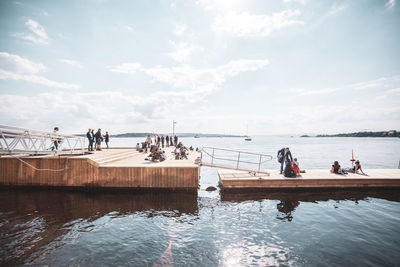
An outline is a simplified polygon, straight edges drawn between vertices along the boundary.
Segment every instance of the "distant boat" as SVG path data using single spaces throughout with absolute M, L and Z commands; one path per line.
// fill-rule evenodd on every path
M 247 127 L 246 132 L 245 141 L 252 141 L 252 139 L 249 135 L 248 137 L 248 124 Z
M 199 138 L 201 137 L 197 134 L 195 134 L 194 138 Z

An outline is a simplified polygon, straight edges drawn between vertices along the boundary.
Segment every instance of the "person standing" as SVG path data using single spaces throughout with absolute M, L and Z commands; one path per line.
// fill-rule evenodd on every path
M 292 154 L 291 153 L 289 147 L 286 147 L 284 150 L 283 155 L 283 159 L 282 157 L 281 163 L 280 174 L 284 173 L 283 172 L 283 168 L 284 164 L 288 165 L 289 163 L 290 167 L 293 160 Z M 283 151 L 281 150 L 279 151 L 278 152 L 278 157 L 279 159 L 279 154 Z
M 178 138 L 175 134 L 174 139 L 174 145 L 176 146 L 178 143 Z
M 169 137 L 167 134 L 166 139 L 166 146 L 169 147 Z
M 109 140 L 109 134 L 107 130 L 105 136 L 105 141 L 107 148 L 109 148 L 108 144 Z
M 162 148 L 164 148 L 164 144 L 165 140 L 164 136 L 162 134 L 161 139 Z
M 56 149 L 54 150 L 58 150 L 59 139 L 56 137 L 53 138 L 54 142 L 53 141 L 54 147 L 53 146 L 52 150 Z M 57 135 L 59 130 L 58 126 L 57 128 L 56 126 L 53 131 L 54 135 Z
M 87 133 L 86 135 L 88 139 L 89 144 L 88 147 L 88 151 L 93 151 L 93 145 L 94 137 L 92 133 L 90 128 L 89 128 Z
M 147 135 L 146 141 L 149 147 L 152 143 L 152 139 L 150 135 Z
M 101 129 L 99 128 L 95 135 L 96 145 L 96 150 L 102 151 L 101 150 L 101 143 L 103 140 L 103 138 L 101 134 Z

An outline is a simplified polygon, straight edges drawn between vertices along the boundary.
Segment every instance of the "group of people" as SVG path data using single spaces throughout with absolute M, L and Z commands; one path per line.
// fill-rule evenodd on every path
M 281 163 L 280 174 L 282 174 L 286 177 L 295 177 L 300 175 L 300 173 L 305 173 L 305 170 L 300 170 L 299 163 L 296 157 L 293 159 L 289 146 L 278 151 L 277 158 L 279 163 Z M 356 160 L 354 166 L 346 169 L 342 169 L 338 161 L 334 161 L 334 163 L 331 168 L 330 172 L 337 174 L 345 174 L 350 173 L 359 174 L 359 172 L 364 175 L 365 175 L 361 167 L 360 161 Z M 285 169 L 284 167 L 285 164 Z
M 109 141 L 109 134 L 107 130 L 106 133 L 103 137 L 100 127 L 95 134 L 94 129 L 90 129 L 89 127 L 87 134 L 86 132 L 86 136 L 88 139 L 89 143 L 88 147 L 88 151 L 94 151 L 93 146 L 94 142 L 95 144 L 95 148 L 97 151 L 101 151 L 101 144 L 104 140 L 108 149 L 109 147 L 108 145 Z
M 365 175 L 361 167 L 360 161 L 358 160 L 356 160 L 354 166 L 350 168 L 342 169 L 338 161 L 334 161 L 334 163 L 331 168 L 330 172 L 332 173 L 339 174 L 345 174 L 350 173 L 359 174 L 357 173 L 361 172 L 361 174 Z
M 299 163 L 296 157 L 293 159 L 290 149 L 288 147 L 280 149 L 277 154 L 278 162 L 281 163 L 280 174 L 282 174 L 283 173 L 285 177 L 295 177 L 299 175 L 301 174 L 299 173 L 305 173 L 305 171 L 304 170 L 300 170 Z M 285 164 L 285 169 L 284 167 Z
M 150 160 L 154 162 L 159 161 L 163 161 L 167 159 L 165 151 L 163 148 L 165 147 L 175 146 L 174 151 L 173 149 L 174 156 L 176 160 L 181 159 L 188 159 L 188 155 L 189 151 L 193 151 L 194 149 L 191 145 L 190 148 L 185 147 L 180 141 L 178 144 L 178 136 L 171 137 L 167 135 L 166 137 L 157 135 L 154 138 L 154 144 L 150 135 L 148 135 L 145 141 L 141 143 L 136 143 L 136 149 L 140 152 L 148 153 L 148 150 L 150 150 L 150 153 L 146 160 Z

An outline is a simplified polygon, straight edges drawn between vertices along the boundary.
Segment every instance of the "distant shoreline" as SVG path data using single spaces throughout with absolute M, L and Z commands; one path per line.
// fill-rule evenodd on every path
M 388 131 L 368 132 L 365 131 L 363 132 L 346 133 L 332 134 L 320 134 L 315 136 L 303 135 L 300 137 L 400 137 L 400 131 L 392 130 Z
M 175 135 L 179 137 L 193 137 L 198 136 L 199 138 L 216 137 L 246 137 L 243 135 L 236 135 L 216 134 L 200 134 L 192 133 L 176 133 Z M 172 134 L 151 133 L 150 133 L 122 133 L 124 134 L 120 134 L 110 135 L 110 137 L 124 138 L 137 137 L 147 137 L 148 135 L 152 136 L 157 135 L 162 136 L 172 136 Z M 86 134 L 78 134 L 75 136 L 79 136 L 86 137 Z

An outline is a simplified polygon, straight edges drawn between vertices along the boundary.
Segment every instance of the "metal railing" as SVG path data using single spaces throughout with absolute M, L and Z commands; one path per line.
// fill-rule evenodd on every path
M 218 148 L 210 147 L 203 147 L 201 151 L 202 153 L 200 164 L 205 166 L 230 169 L 237 170 L 247 171 L 257 173 L 261 173 L 268 174 L 268 172 L 262 169 L 265 163 L 273 159 L 272 155 L 269 155 L 258 153 L 247 152 L 235 150 Z M 205 156 L 202 156 L 204 152 Z
M 67 135 L 49 132 L 40 131 L 1 125 L 0 126 L 0 154 L 84 154 L 85 150 L 85 138 L 72 135 Z

